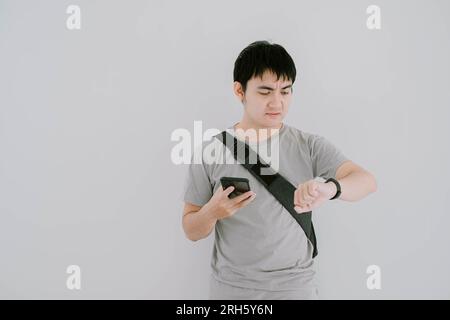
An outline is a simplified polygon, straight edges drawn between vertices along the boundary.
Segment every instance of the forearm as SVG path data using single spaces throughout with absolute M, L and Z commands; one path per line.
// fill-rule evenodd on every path
M 343 177 L 337 180 L 341 187 L 341 194 L 338 199 L 346 201 L 357 201 L 365 197 L 369 194 L 375 192 L 377 188 L 377 184 L 374 176 L 370 173 L 366 171 L 354 171 Z M 336 191 L 336 186 L 334 186 L 334 195 Z M 334 184 L 330 182 L 331 185 L 335 185 Z
M 212 210 L 208 204 L 206 204 L 198 211 L 186 214 L 183 218 L 183 228 L 188 239 L 195 241 L 202 239 L 208 236 L 214 228 L 217 220 L 214 216 Z

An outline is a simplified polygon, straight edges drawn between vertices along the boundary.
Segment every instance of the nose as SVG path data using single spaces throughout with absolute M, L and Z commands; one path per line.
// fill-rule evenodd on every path
M 282 107 L 283 103 L 283 98 L 281 94 L 282 93 L 276 92 L 275 91 L 269 103 L 269 106 L 275 109 L 278 109 Z

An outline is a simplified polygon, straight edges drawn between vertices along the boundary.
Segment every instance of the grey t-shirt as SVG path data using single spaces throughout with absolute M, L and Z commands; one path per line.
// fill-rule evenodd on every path
M 226 161 L 215 163 L 202 159 L 201 163 L 193 163 L 193 157 L 187 173 L 184 188 L 184 201 L 201 207 L 208 202 L 217 188 L 221 187 L 220 178 L 224 176 L 241 177 L 249 179 L 251 189 L 256 193 L 256 198 L 247 206 L 238 210 L 233 216 L 216 221 L 215 230 L 215 238 L 211 260 L 212 276 L 219 282 L 237 287 L 274 291 L 315 289 L 314 273 L 314 261 L 312 257 L 313 248 L 302 229 L 286 209 L 241 165 L 235 162 L 232 153 L 218 140 L 213 137 L 213 141 L 206 141 L 196 149 L 204 149 L 213 142 L 217 157 L 225 153 Z M 322 136 L 305 132 L 283 123 L 282 129 L 268 140 L 279 145 L 279 153 L 278 172 L 295 186 L 317 177 L 327 178 L 334 177 L 337 169 L 348 158 L 329 141 Z M 260 151 L 262 159 L 269 163 L 269 158 L 263 157 L 271 152 L 262 152 L 258 149 L 259 143 L 255 142 L 246 143 L 256 151 Z M 227 129 L 234 135 L 233 125 Z

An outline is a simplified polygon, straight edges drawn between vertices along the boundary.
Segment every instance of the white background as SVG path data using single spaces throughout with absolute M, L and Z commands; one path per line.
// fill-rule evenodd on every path
M 395 299 L 400 298 L 450 298 L 449 166 L 450 36 L 448 1 L 74 1 L 0 1 L 0 298 L 81 298 L 196 299 L 207 298 L 213 236 L 195 243 L 186 240 L 181 225 L 182 191 L 187 165 L 173 165 L 169 155 L 175 144 L 169 137 L 177 127 L 193 131 L 193 120 L 202 120 L 205 128 L 223 129 L 241 119 L 242 107 L 232 92 L 232 69 L 238 53 L 253 40 L 269 40 L 284 46 L 294 59 L 298 72 L 293 101 L 285 122 L 300 129 L 325 136 L 353 160 L 377 176 L 378 191 L 359 202 L 332 201 L 313 212 L 320 253 L 317 259 L 321 298 Z M 68 291 L 66 268 L 74 263 L 82 269 L 82 290 Z M 382 290 L 368 290 L 366 268 L 373 263 L 381 268 Z M 368 30 L 366 8 L 373 3 L 381 7 L 381 30 Z M 81 30 L 66 29 L 67 8 L 73 4 L 81 7 Z

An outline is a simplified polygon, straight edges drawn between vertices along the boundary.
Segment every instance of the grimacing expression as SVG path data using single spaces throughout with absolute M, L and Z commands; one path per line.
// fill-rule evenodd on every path
M 292 81 L 281 77 L 277 80 L 276 74 L 266 71 L 262 78 L 258 77 L 253 77 L 248 81 L 243 101 L 249 118 L 254 122 L 264 127 L 277 127 L 282 121 L 286 115 L 292 98 Z

